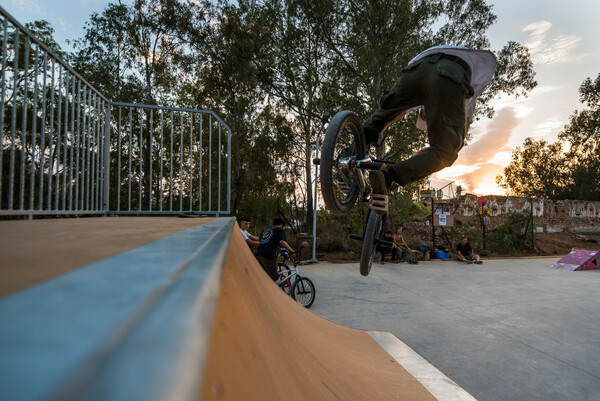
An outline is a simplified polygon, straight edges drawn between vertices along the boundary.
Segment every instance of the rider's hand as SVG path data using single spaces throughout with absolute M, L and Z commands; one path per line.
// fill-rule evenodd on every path
M 375 127 L 368 125 L 363 125 L 363 129 L 365 140 L 367 147 L 371 144 L 376 144 L 379 139 L 379 132 Z

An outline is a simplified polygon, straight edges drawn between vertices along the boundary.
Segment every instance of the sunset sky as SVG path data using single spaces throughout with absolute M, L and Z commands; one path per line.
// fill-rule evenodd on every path
M 509 41 L 516 41 L 529 47 L 534 63 L 538 85 L 527 98 L 501 98 L 494 101 L 496 116 L 492 119 L 480 120 L 471 127 L 473 139 L 462 151 L 454 165 L 432 176 L 431 184 L 438 189 L 452 181 L 463 186 L 466 191 L 482 195 L 503 194 L 502 190 L 495 185 L 495 178 L 509 162 L 511 151 L 522 144 L 525 138 L 532 137 L 553 142 L 574 111 L 583 109 L 579 99 L 578 88 L 587 77 L 594 79 L 600 72 L 600 21 L 600 1 L 596 0 L 501 0 L 489 2 L 498 18 L 488 32 L 493 51 L 499 50 Z M 83 35 L 83 27 L 92 12 L 101 12 L 109 2 L 105 0 L 4 0 L 3 7 L 22 23 L 40 19 L 47 19 L 56 30 L 55 39 L 66 49 L 70 49 L 64 40 L 78 38 Z
M 579 100 L 578 86 L 588 77 L 595 79 L 600 73 L 600 24 L 597 19 L 600 14 L 600 2 L 596 0 L 529 0 L 525 1 L 506 0 L 492 2 L 494 12 L 499 18 L 488 32 L 493 50 L 499 50 L 509 39 L 527 45 L 533 58 L 538 86 L 525 98 L 516 99 L 504 97 L 495 101 L 496 114 L 494 118 L 478 121 L 472 127 L 473 140 L 462 150 L 454 165 L 434 175 L 431 180 L 433 186 L 439 188 L 451 181 L 459 183 L 469 192 L 483 195 L 502 194 L 503 190 L 495 185 L 495 178 L 510 161 L 511 150 L 522 144 L 527 137 L 554 142 L 574 111 L 584 109 Z

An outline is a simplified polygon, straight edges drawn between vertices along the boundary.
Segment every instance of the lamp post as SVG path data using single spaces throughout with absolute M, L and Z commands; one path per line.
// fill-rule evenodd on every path
M 313 220 L 313 230 L 312 257 L 311 262 L 316 263 L 318 262 L 316 255 L 316 231 L 317 217 L 318 195 L 318 177 L 319 165 L 315 165 L 314 192 Z M 329 121 L 330 117 L 330 111 L 326 109 L 322 111 L 323 113 L 321 118 L 322 126 L 320 130 L 317 135 L 316 142 L 316 147 L 315 158 L 318 159 L 319 158 L 320 136 L 325 126 Z

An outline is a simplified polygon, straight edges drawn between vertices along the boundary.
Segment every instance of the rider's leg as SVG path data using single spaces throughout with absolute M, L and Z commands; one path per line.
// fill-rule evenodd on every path
M 447 60 L 441 60 L 436 64 L 425 64 L 420 70 L 427 72 L 427 88 L 424 101 L 430 147 L 426 148 L 417 155 L 389 167 L 390 174 L 394 180 L 403 186 L 418 180 L 453 164 L 458 156 L 458 152 L 463 146 L 466 133 L 466 123 L 465 100 L 469 94 L 468 89 L 458 74 L 464 71 L 460 65 Z M 457 80 L 448 77 L 448 71 L 456 73 Z
M 395 84 L 388 92 L 384 93 L 379 102 L 378 108 L 373 115 L 368 118 L 363 125 L 363 129 L 365 136 L 365 141 L 368 147 L 371 143 L 375 143 L 379 138 L 380 133 L 384 130 L 387 125 L 394 121 L 410 108 L 423 104 L 421 84 L 418 69 L 419 62 L 408 67 L 404 68 L 398 80 Z

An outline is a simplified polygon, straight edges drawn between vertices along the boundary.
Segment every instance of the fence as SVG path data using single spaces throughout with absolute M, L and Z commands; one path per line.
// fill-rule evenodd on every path
M 110 102 L 58 56 L 0 7 L 2 55 L 0 78 L 0 120 L 2 124 L 0 135 L 0 215 L 163 214 L 188 212 L 209 215 L 229 214 L 231 186 L 230 179 L 230 128 L 211 111 Z

